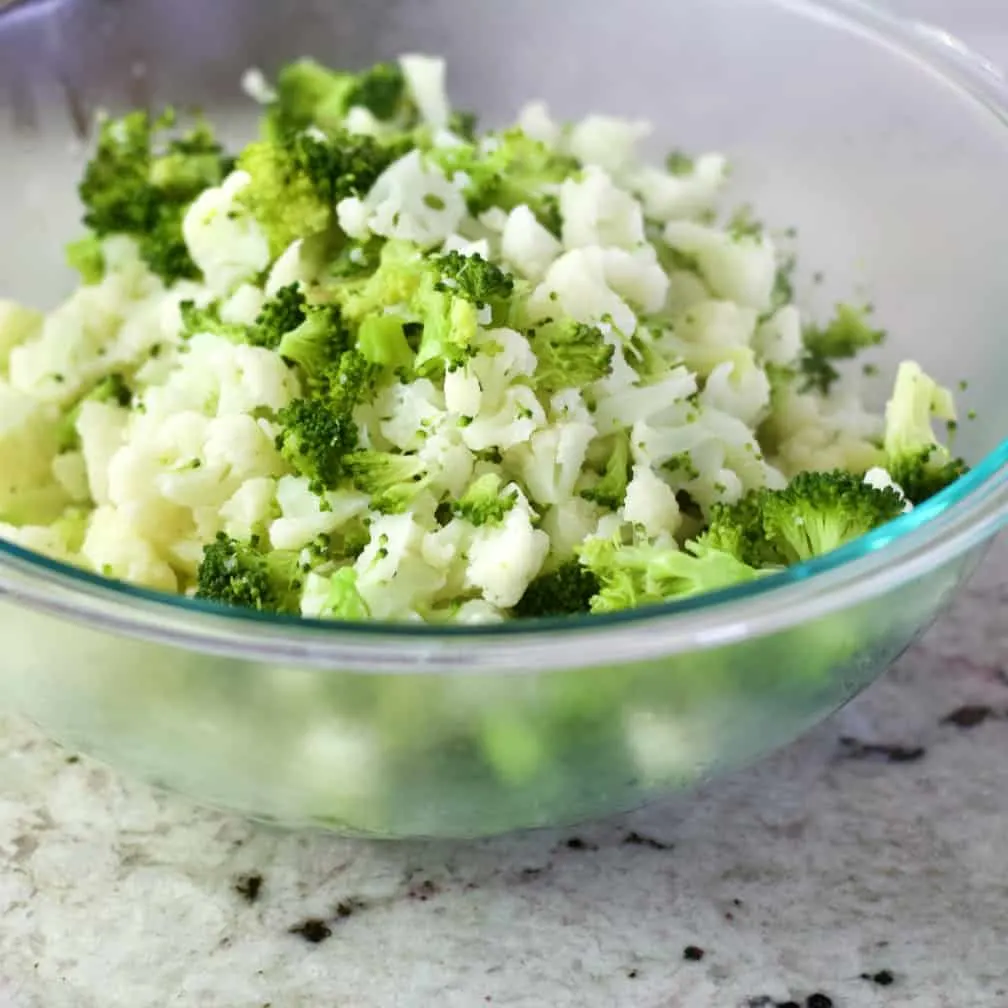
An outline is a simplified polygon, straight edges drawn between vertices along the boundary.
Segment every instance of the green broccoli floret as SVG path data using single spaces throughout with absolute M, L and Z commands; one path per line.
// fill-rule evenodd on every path
M 273 349 L 277 348 L 286 334 L 296 329 L 305 321 L 307 312 L 306 299 L 297 282 L 279 289 L 263 306 L 249 335 L 248 340 L 251 344 Z
M 132 112 L 119 119 L 107 119 L 101 125 L 96 152 L 86 169 L 78 191 L 85 210 L 83 222 L 99 238 L 112 234 L 128 234 L 137 240 L 141 256 L 150 269 L 168 283 L 187 278 L 198 278 L 199 273 L 189 255 L 182 236 L 182 220 L 188 206 L 206 187 L 218 184 L 232 168 L 233 160 L 225 154 L 207 126 L 201 125 L 182 138 L 170 140 L 161 152 L 154 149 L 158 134 L 175 125 L 175 114 L 170 110 L 154 121 L 143 111 Z
M 883 447 L 886 455 L 886 467 L 891 477 L 913 504 L 923 503 L 969 471 L 965 461 L 953 457 L 948 447 L 938 442 L 933 431 L 933 419 L 954 423 L 956 416 L 952 394 L 926 375 L 918 365 L 912 362 L 905 362 L 899 369 L 892 397 L 887 406 Z
M 339 131 L 326 141 L 312 135 L 297 134 L 275 142 L 261 141 L 248 145 L 240 156 L 238 166 L 249 173 L 252 180 L 237 197 L 248 209 L 266 234 L 273 256 L 279 256 L 294 240 L 329 233 L 335 226 L 335 207 L 344 197 L 364 195 L 391 163 L 407 151 L 408 141 L 383 144 L 370 137 Z
M 698 543 L 688 544 L 686 551 L 673 546 L 641 542 L 627 545 L 615 539 L 590 539 L 581 546 L 579 557 L 581 564 L 597 578 L 601 587 L 591 602 L 591 611 L 598 613 L 611 612 L 688 597 L 729 587 L 756 579 L 761 574 L 732 555 Z
M 478 117 L 476 113 L 471 111 L 456 110 L 451 113 L 449 120 L 449 130 L 458 137 L 470 143 L 476 140 L 478 125 Z
M 611 510 L 616 510 L 623 506 L 631 473 L 631 462 L 629 440 L 625 434 L 619 434 L 614 440 L 606 465 L 605 471 L 599 480 L 592 486 L 581 491 L 581 496 Z
M 472 302 L 438 289 L 439 281 L 430 275 L 419 287 L 412 306 L 422 320 L 423 328 L 415 362 L 417 373 L 427 377 L 462 366 L 470 358 L 478 331 L 478 310 Z
M 96 235 L 90 234 L 68 244 L 65 251 L 66 263 L 79 274 L 82 283 L 86 285 L 93 285 L 101 282 L 105 274 L 105 261 L 101 241 Z
M 834 319 L 824 327 L 811 327 L 804 332 L 804 353 L 799 365 L 804 379 L 804 389 L 828 393 L 840 375 L 833 362 L 852 359 L 862 351 L 878 345 L 885 340 L 885 331 L 873 329 L 868 322 L 869 308 L 859 308 L 846 304 L 838 304 Z
M 370 315 L 383 314 L 388 306 L 396 305 L 411 306 L 418 296 L 420 286 L 426 280 L 433 288 L 432 271 L 429 263 L 410 243 L 393 240 L 385 243 L 380 252 L 376 268 L 366 277 L 353 277 L 335 286 L 333 294 L 342 307 L 345 317 L 358 324 Z
M 363 621 L 371 618 L 369 608 L 357 589 L 357 573 L 352 567 L 343 567 L 331 576 L 329 591 L 320 613 L 320 618 L 350 621 Z
M 258 539 L 244 544 L 219 532 L 215 541 L 206 546 L 198 574 L 196 598 L 227 605 L 280 613 L 297 614 L 300 610 L 300 597 L 303 581 L 303 575 L 297 553 L 276 551 L 265 553 L 260 551 Z
M 344 321 L 339 306 L 332 304 L 306 306 L 304 310 L 304 321 L 296 328 L 283 335 L 275 348 L 281 357 L 299 367 L 310 383 L 316 383 L 328 372 L 339 365 L 352 342 L 352 337 Z
M 324 397 L 297 399 L 279 411 L 277 419 L 282 428 L 277 437 L 277 448 L 298 474 L 308 478 L 313 493 L 320 494 L 336 488 L 345 475 L 345 457 L 357 447 L 359 432 L 352 415 L 353 402 L 332 402 Z
M 590 612 L 592 600 L 598 593 L 601 587 L 598 577 L 575 560 L 571 560 L 551 572 L 539 576 L 531 582 L 522 598 L 513 610 L 515 616 L 523 618 L 542 618 L 566 616 Z
M 860 476 L 841 471 L 823 473 L 802 473 L 795 477 L 785 490 L 762 493 L 760 501 L 765 537 L 784 562 L 789 565 L 829 553 L 900 516 L 905 508 L 904 499 L 893 488 L 877 489 L 866 484 Z
M 378 120 L 389 121 L 402 113 L 408 118 L 413 110 L 406 91 L 402 70 L 397 64 L 381 63 L 358 75 L 331 70 L 310 59 L 302 59 L 286 65 L 279 73 L 276 85 L 276 98 L 267 111 L 265 129 L 267 137 L 271 139 L 283 138 L 312 126 L 331 134 L 341 129 L 348 111 L 355 106 L 366 107 Z
M 515 505 L 518 493 L 512 489 L 503 493 L 504 482 L 497 473 L 488 473 L 475 480 L 457 502 L 454 509 L 455 514 L 477 526 L 499 524 Z
M 462 172 L 468 180 L 465 191 L 470 211 L 476 215 L 494 206 L 509 211 L 522 204 L 527 205 L 543 225 L 556 235 L 560 230 L 558 199 L 548 190 L 578 172 L 581 166 L 575 158 L 556 152 L 543 143 L 529 137 L 516 127 L 500 133 L 489 135 L 484 143 L 471 143 L 429 150 L 426 155 L 450 177 Z
M 369 316 L 360 325 L 357 337 L 357 349 L 363 357 L 376 366 L 389 369 L 395 372 L 408 373 L 412 370 L 415 355 L 407 340 L 403 321 L 395 316 L 386 314 Z
M 424 464 L 417 456 L 395 454 L 371 450 L 362 450 L 347 456 L 345 460 L 345 468 L 355 487 L 371 496 L 370 509 L 386 514 L 398 514 L 404 512 L 429 482 L 429 475 Z
M 602 332 L 598 327 L 579 323 L 567 319 L 559 322 L 548 321 L 536 326 L 529 334 L 531 348 L 538 362 L 532 382 L 541 394 L 548 396 L 565 389 L 580 389 L 604 378 L 610 373 L 615 349 L 604 341 Z
M 709 548 L 731 554 L 747 565 L 757 568 L 780 566 L 783 561 L 777 549 L 769 542 L 763 525 L 764 501 L 770 492 L 765 490 L 753 490 L 732 505 L 717 504 L 711 509 L 708 527 L 699 541 Z
M 433 263 L 442 276 L 437 289 L 445 290 L 478 306 L 491 306 L 494 324 L 501 324 L 507 319 L 515 286 L 514 276 L 477 254 L 465 255 L 456 250 L 433 257 Z
M 248 335 L 248 328 L 242 324 L 223 322 L 220 317 L 220 302 L 214 302 L 203 308 L 198 307 L 192 300 L 186 300 L 178 304 L 183 327 L 181 337 L 186 340 L 198 333 L 207 333 L 227 339 L 235 343 L 245 342 Z

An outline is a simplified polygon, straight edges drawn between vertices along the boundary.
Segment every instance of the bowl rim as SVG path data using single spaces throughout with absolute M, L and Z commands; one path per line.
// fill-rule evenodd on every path
M 766 636 L 875 598 L 942 567 L 994 537 L 1008 521 L 1008 439 L 958 481 L 915 510 L 832 553 L 743 585 L 686 599 L 617 613 L 472 626 L 330 621 L 233 609 L 105 578 L 0 540 L 0 593 L 19 603 L 106 631 L 237 659 L 278 661 L 364 672 L 523 672 L 646 661 Z M 860 0 L 770 0 L 778 6 L 862 36 L 900 55 L 910 56 L 1004 122 L 1008 119 L 1008 87 L 998 69 L 953 35 L 931 25 L 893 15 Z

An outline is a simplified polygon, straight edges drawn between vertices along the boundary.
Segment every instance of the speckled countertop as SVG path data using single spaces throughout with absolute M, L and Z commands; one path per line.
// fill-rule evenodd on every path
M 0 1007 L 5 1008 L 160 1008 L 164 1006 L 398 1008 L 729 1008 L 797 1003 L 801 1008 L 1003 1008 L 1008 1002 L 1008 549 L 1002 543 L 951 613 L 879 683 L 835 721 L 756 768 L 660 808 L 579 829 L 469 844 L 348 842 L 323 835 L 287 834 L 196 808 L 179 797 L 164 796 L 57 748 L 23 725 L 0 721 Z M 868 745 L 841 744 L 846 734 Z

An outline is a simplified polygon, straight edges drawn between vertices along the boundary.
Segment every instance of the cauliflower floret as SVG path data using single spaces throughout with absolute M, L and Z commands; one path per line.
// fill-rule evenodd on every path
M 452 234 L 445 240 L 441 252 L 446 253 L 454 251 L 466 256 L 479 256 L 486 260 L 492 259 L 491 245 L 488 239 L 469 240 L 458 234 Z
M 706 300 L 694 305 L 674 319 L 672 329 L 663 334 L 659 341 L 659 348 L 668 356 L 679 357 L 702 377 L 708 376 L 714 368 L 726 361 L 735 361 L 746 355 L 751 356 L 749 347 L 754 335 L 758 319 L 758 312 L 727 301 Z
M 476 458 L 464 441 L 463 432 L 454 418 L 446 417 L 426 439 L 417 452 L 418 457 L 429 475 L 428 488 L 432 491 L 446 493 L 453 497 L 459 497 L 472 480 Z
M 399 61 L 409 94 L 419 110 L 422 118 L 426 124 L 437 129 L 447 129 L 450 115 L 450 107 L 446 93 L 446 65 L 444 59 L 418 55 L 403 55 Z
M 650 421 L 660 422 L 670 415 L 681 415 L 684 405 L 697 391 L 696 377 L 684 367 L 676 367 L 659 381 L 649 385 L 629 384 L 620 386 L 608 385 L 598 399 L 595 418 L 599 434 L 606 435 L 630 427 L 639 422 Z
M 496 412 L 481 412 L 466 426 L 462 428 L 462 438 L 469 449 L 474 452 L 495 448 L 504 451 L 528 440 L 536 429 L 546 422 L 545 412 L 531 387 L 516 385 L 506 390 Z
M 355 564 L 357 589 L 372 615 L 377 619 L 401 618 L 422 608 L 443 588 L 447 576 L 443 569 L 439 570 L 426 561 L 422 553 L 426 532 L 411 513 L 375 516 L 370 527 L 370 540 Z
M 551 507 L 545 512 L 541 524 L 542 530 L 548 534 L 551 545 L 551 555 L 566 561 L 577 548 L 590 536 L 594 533 L 603 514 L 603 509 L 598 505 L 579 496 L 574 496 L 561 501 Z
M 182 225 L 183 237 L 192 260 L 200 270 L 208 287 L 220 296 L 228 294 L 243 281 L 251 280 L 269 266 L 271 259 L 267 237 L 238 197 L 251 181 L 251 175 L 241 170 L 231 173 L 219 187 L 210 187 L 200 194 L 186 213 Z
M 271 269 L 266 282 L 264 292 L 267 297 L 272 297 L 282 288 L 294 283 L 305 284 L 310 280 L 301 254 L 303 243 L 302 239 L 297 239 L 277 258 Z
M 265 298 L 262 290 L 252 284 L 244 283 L 229 298 L 222 303 L 220 311 L 221 320 L 226 323 L 245 325 L 250 325 L 254 324 L 261 311 Z
M 751 350 L 745 350 L 746 356 L 717 365 L 710 374 L 700 395 L 700 404 L 738 418 L 751 428 L 756 428 L 764 417 L 769 407 L 771 394 L 770 382 L 764 370 L 757 366 Z
M 541 280 L 551 264 L 563 251 L 562 243 L 542 225 L 526 205 L 517 206 L 509 215 L 501 236 L 502 257 L 506 263 L 526 278 L 533 281 Z
M 364 201 L 368 214 L 368 229 L 375 234 L 410 241 L 426 247 L 440 245 L 452 234 L 457 232 L 466 212 L 465 199 L 459 187 L 445 178 L 441 172 L 426 165 L 419 151 L 413 151 L 389 166 L 376 181 Z M 341 224 L 349 211 L 344 207 L 340 217 Z
M 178 579 L 169 564 L 164 561 L 151 543 L 137 532 L 126 515 L 113 507 L 101 506 L 92 514 L 82 548 L 81 553 L 95 571 L 106 576 L 150 588 L 173 592 L 178 591 Z
M 753 346 L 764 362 L 785 367 L 794 364 L 801 356 L 803 349 L 802 324 L 800 311 L 795 305 L 788 305 L 781 308 L 758 328 L 753 339 Z
M 673 489 L 648 466 L 634 465 L 632 478 L 627 487 L 623 516 L 625 520 L 642 527 L 648 537 L 656 537 L 662 534 L 674 535 L 681 523 L 681 514 Z
M 728 163 L 723 156 L 716 154 L 707 154 L 696 160 L 690 171 L 682 174 L 674 174 L 652 167 L 643 167 L 629 179 L 629 187 L 641 197 L 647 218 L 662 222 L 695 217 L 713 208 L 728 176 Z
M 562 231 L 563 244 L 568 250 L 596 246 L 635 249 L 644 242 L 644 220 L 640 205 L 634 197 L 615 185 L 607 172 L 598 167 L 587 167 L 577 180 L 570 178 L 561 184 L 559 198 L 563 224 Z
M 6 370 L 10 353 L 13 348 L 35 337 L 41 330 L 45 317 L 41 312 L 22 306 L 15 302 L 0 298 L 0 371 Z
M 16 523 L 27 521 L 39 524 L 55 517 L 67 501 L 67 494 L 54 478 L 52 467 L 60 442 L 59 414 L 55 407 L 36 400 L 5 384 L 0 384 L 0 496 L 0 514 L 7 520 Z
M 678 251 L 695 257 L 703 277 L 715 295 L 761 313 L 770 310 L 777 272 L 776 252 L 772 240 L 764 233 L 757 235 L 734 235 L 726 231 L 687 221 L 673 221 L 666 226 L 664 236 L 666 243 Z
M 517 119 L 517 124 L 524 134 L 532 139 L 537 140 L 551 147 L 556 146 L 562 137 L 562 128 L 553 120 L 545 103 L 541 101 L 535 101 L 527 104 L 520 110 Z
M 510 609 L 519 602 L 531 581 L 538 575 L 549 552 L 550 544 L 548 534 L 533 527 L 532 513 L 526 500 L 520 496 L 499 525 L 478 528 L 469 547 L 466 584 L 481 591 L 485 600 L 499 609 Z
M 599 167 L 613 176 L 621 178 L 626 171 L 634 166 L 638 159 L 638 144 L 653 133 L 652 123 L 640 120 L 631 120 L 596 114 L 587 117 L 573 127 L 568 142 L 569 151 L 585 165 Z
M 629 338 L 637 329 L 637 317 L 629 305 L 608 283 L 605 250 L 596 247 L 571 250 L 563 254 L 551 264 L 542 283 L 532 295 L 530 308 L 537 315 L 549 318 L 558 306 L 563 313 L 581 323 L 596 323 L 607 320 L 621 333 Z
M 261 530 L 266 528 L 274 517 L 277 481 L 268 477 L 256 477 L 245 481 L 221 507 L 219 513 L 221 528 L 229 537 L 242 541 L 247 541 Z
M 409 383 L 396 382 L 383 390 L 375 404 L 375 408 L 380 419 L 380 430 L 383 437 L 400 450 L 409 451 L 418 449 L 443 416 L 445 410 L 444 395 L 428 379 L 420 379 Z
M 276 550 L 297 550 L 310 543 L 320 535 L 334 532 L 365 512 L 369 503 L 369 496 L 354 491 L 344 490 L 327 493 L 324 500 L 309 490 L 309 481 L 301 477 L 285 476 L 276 483 L 275 498 L 282 516 L 272 521 L 269 528 L 270 542 Z
M 81 404 L 76 423 L 76 428 L 86 469 L 91 499 L 98 505 L 110 503 L 108 492 L 108 470 L 111 459 L 124 443 L 129 414 L 127 410 L 107 403 L 88 400 Z
M 542 505 L 555 504 L 570 497 L 584 465 L 588 447 L 596 436 L 596 430 L 578 393 L 572 392 L 577 401 L 572 401 L 570 393 L 563 393 L 556 397 L 552 405 L 553 423 L 535 432 L 527 443 L 519 445 L 507 454 L 507 464 L 517 469 L 533 500 Z

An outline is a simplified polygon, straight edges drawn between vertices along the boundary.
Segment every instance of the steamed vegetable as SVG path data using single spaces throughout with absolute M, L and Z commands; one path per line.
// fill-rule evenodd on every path
M 450 109 L 442 62 L 414 55 L 353 74 L 303 60 L 282 69 L 276 84 L 248 79 L 264 107 L 261 134 L 241 150 L 226 151 L 204 121 L 185 128 L 174 112 L 105 119 L 80 188 L 87 233 L 66 250 L 82 286 L 48 316 L 0 302 L 0 347 L 3 351 L 0 513 L 4 536 L 115 578 L 233 606 L 323 618 L 472 623 L 606 612 L 678 600 L 747 582 L 846 545 L 935 494 L 966 470 L 932 428 L 955 420 L 951 396 L 911 362 L 902 366 L 884 419 L 862 408 L 843 365 L 885 338 L 864 309 L 842 304 L 825 324 L 806 318 L 794 302 L 790 261 L 749 210 L 720 212 L 717 197 L 728 172 L 723 157 L 671 155 L 663 168 L 644 163 L 636 149 L 642 126 L 601 116 L 561 125 L 536 103 L 505 129 L 480 133 L 472 116 Z M 513 775 L 541 740 L 502 728 L 491 743 Z

